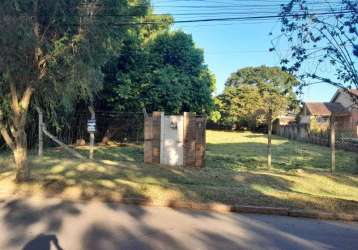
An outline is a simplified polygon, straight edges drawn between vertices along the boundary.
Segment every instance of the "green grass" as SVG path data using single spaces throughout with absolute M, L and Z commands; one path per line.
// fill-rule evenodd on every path
M 46 150 L 44 158 L 40 159 L 33 155 L 29 156 L 34 179 L 33 183 L 18 185 L 13 184 L 14 172 L 9 155 L 5 154 L 0 155 L 0 190 L 11 192 L 24 192 L 34 194 L 56 194 L 71 198 L 97 198 L 105 200 L 119 200 L 123 198 L 140 198 L 166 204 L 177 201 L 214 202 L 243 205 L 260 205 L 282 207 L 313 209 L 335 212 L 353 212 L 358 211 L 358 176 L 353 174 L 357 167 L 356 154 L 341 151 L 337 152 L 337 174 L 333 175 L 329 174 L 329 165 L 330 153 L 329 148 L 294 142 L 279 138 L 273 139 L 273 168 L 270 172 L 266 170 L 266 138 L 262 134 L 207 131 L 207 156 L 206 167 L 202 169 L 181 168 L 143 164 L 143 151 L 141 147 L 136 145 L 130 145 L 126 147 L 98 147 L 95 152 L 96 161 L 77 160 L 58 149 Z M 77 148 L 84 154 L 88 154 L 88 147 Z
M 266 168 L 267 154 L 267 139 L 265 135 L 246 132 L 243 133 L 215 131 L 208 131 L 207 136 L 208 150 L 207 154 L 208 158 L 208 167 L 213 168 L 222 168 L 236 170 L 248 169 L 254 170 Z M 330 148 L 286 139 L 279 137 L 274 137 L 272 144 L 272 163 L 274 168 L 284 170 L 302 169 L 311 170 L 330 170 L 331 166 L 331 153 Z M 354 173 L 358 173 L 358 154 L 339 150 L 336 153 L 336 159 L 337 163 L 336 170 L 339 172 Z

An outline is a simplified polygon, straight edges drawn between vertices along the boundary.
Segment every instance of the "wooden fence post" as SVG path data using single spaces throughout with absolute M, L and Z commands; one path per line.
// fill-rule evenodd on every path
M 331 169 L 332 175 L 335 171 L 336 165 L 336 139 L 335 122 L 333 117 L 331 118 L 330 131 L 330 138 L 331 156 Z
M 95 136 L 94 132 L 90 132 L 90 148 L 89 159 L 93 160 L 94 150 L 94 146 Z M 93 107 L 89 106 L 91 107 L 88 107 L 89 110 L 91 114 L 91 120 L 95 120 L 95 112 L 93 108 Z
M 272 167 L 272 110 L 270 107 L 268 117 L 268 139 L 267 156 L 267 166 L 270 171 Z
M 38 137 L 39 141 L 38 150 L 38 156 L 42 157 L 43 155 L 43 115 L 42 110 L 38 107 L 36 108 L 39 116 L 38 121 Z
M 53 135 L 48 131 L 47 130 L 45 124 L 43 124 L 42 127 L 43 133 L 56 143 L 61 146 L 67 151 L 74 156 L 80 159 L 84 159 L 84 157 L 79 153 L 68 146 L 62 142 Z

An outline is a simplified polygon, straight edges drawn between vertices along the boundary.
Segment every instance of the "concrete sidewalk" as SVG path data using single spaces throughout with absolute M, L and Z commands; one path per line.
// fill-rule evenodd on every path
M 97 202 L 77 203 L 66 202 L 56 199 L 18 199 L 3 200 L 0 207 L 0 249 L 47 250 L 51 249 L 78 250 L 149 249 L 357 249 L 358 243 L 358 224 L 274 216 L 234 214 L 223 214 L 185 210 L 176 210 L 168 208 L 150 207 L 141 207 Z

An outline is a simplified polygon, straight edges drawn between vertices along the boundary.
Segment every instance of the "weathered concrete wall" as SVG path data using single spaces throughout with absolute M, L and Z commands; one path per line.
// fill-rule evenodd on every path
M 153 163 L 153 145 L 152 147 L 153 141 L 153 131 L 152 133 L 153 127 L 153 117 L 149 116 L 147 117 L 145 117 L 144 126 L 144 162 L 147 163 Z
M 178 166 L 184 166 L 183 155 L 183 133 L 184 127 L 183 120 L 183 116 L 163 116 L 161 127 L 161 146 L 160 163 L 165 165 Z
M 154 112 L 152 118 L 152 153 L 153 151 L 152 159 L 153 163 L 160 163 L 160 157 L 161 137 L 161 125 L 162 113 L 160 112 Z
M 188 113 L 184 113 L 184 157 L 184 165 L 187 166 L 195 166 L 195 155 L 196 139 L 195 118 L 192 114 Z
M 196 117 L 196 142 L 195 153 L 196 157 L 195 166 L 198 167 L 203 167 L 205 164 L 206 141 L 206 118 L 200 117 Z

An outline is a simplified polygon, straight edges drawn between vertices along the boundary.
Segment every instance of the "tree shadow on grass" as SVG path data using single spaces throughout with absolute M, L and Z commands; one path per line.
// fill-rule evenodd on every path
M 217 202 L 232 205 L 247 205 L 301 208 L 318 208 L 329 211 L 333 210 L 351 211 L 358 210 L 358 202 L 344 199 L 323 197 L 297 191 L 294 187 L 295 183 L 273 172 L 259 172 L 237 171 L 233 166 L 214 166 L 212 162 L 219 156 L 223 155 L 229 159 L 236 153 L 243 157 L 246 153 L 254 162 L 255 152 L 245 152 L 245 147 L 251 150 L 257 148 L 256 153 L 264 150 L 259 143 L 230 144 L 208 145 L 208 164 L 206 168 L 200 170 L 122 162 L 114 162 L 108 164 L 100 159 L 96 162 L 86 161 L 76 161 L 63 159 L 44 161 L 36 161 L 34 172 L 38 184 L 42 185 L 43 191 L 50 197 L 56 195 L 67 195 L 68 189 L 76 189 L 79 193 L 78 198 L 87 200 L 98 199 L 104 201 L 108 208 L 116 212 L 124 211 L 116 202 L 128 199 L 140 199 L 141 203 L 150 202 L 161 192 L 167 205 L 177 201 L 184 201 L 201 202 L 209 205 Z M 77 213 L 70 209 L 73 204 L 65 202 L 40 208 L 30 205 L 23 201 L 19 200 L 6 203 L 4 208 L 6 212 L 4 217 L 7 227 L 15 232 L 16 236 L 9 243 L 23 242 L 28 240 L 28 231 L 33 225 L 44 219 L 46 231 L 57 232 L 61 229 L 64 216 L 68 215 L 79 216 L 80 211 Z M 146 249 L 155 249 L 155 246 L 148 246 L 142 237 L 120 228 L 108 228 L 104 225 L 94 224 L 89 227 L 83 239 L 86 246 L 108 246 L 108 249 L 116 249 L 114 245 L 130 246 L 121 237 L 133 239 L 135 246 L 142 246 Z M 145 209 L 139 207 L 135 209 L 130 208 L 126 212 L 140 223 L 146 214 Z M 159 232 L 157 236 L 169 245 L 180 248 L 179 244 L 168 235 Z M 155 229 L 143 225 L 141 229 L 144 235 L 156 233 Z M 95 242 L 97 234 L 97 239 L 102 238 L 101 243 Z M 337 182 L 342 179 L 338 178 L 333 180 Z M 273 190 L 276 196 L 268 191 Z M 288 154 L 281 157 L 290 157 Z M 227 164 L 235 164 L 234 161 Z
M 145 190 L 151 185 L 161 185 L 161 191 L 174 190 L 181 194 L 180 199 L 211 204 L 217 202 L 229 204 L 303 208 L 325 208 L 325 203 L 335 202 L 353 209 L 358 209 L 358 202 L 318 197 L 294 191 L 292 182 L 272 173 L 264 173 L 240 172 L 227 169 L 215 169 L 209 168 L 200 170 L 148 165 L 129 165 L 125 163 L 119 163 L 115 166 L 103 164 L 98 167 L 92 163 L 79 161 L 77 166 L 72 164 L 56 172 L 57 177 L 51 176 L 51 183 L 46 182 L 46 175 L 42 180 L 45 188 L 51 190 L 50 195 L 52 196 L 63 192 L 74 183 L 80 187 L 82 197 L 87 200 L 96 199 L 106 201 L 106 206 L 111 210 L 119 213 L 124 211 L 138 223 L 138 230 L 134 232 L 126 228 L 109 226 L 105 222 L 108 218 L 101 222 L 89 224 L 81 239 L 84 249 L 156 249 L 164 245 L 171 249 L 185 249 L 183 245 L 167 233 L 152 227 L 144 222 L 147 211 L 141 207 L 125 207 L 109 201 L 119 201 L 124 198 L 139 198 L 151 202 L 152 196 Z M 31 227 L 41 221 L 45 223 L 45 233 L 54 234 L 60 231 L 65 216 L 80 216 L 81 211 L 75 204 L 68 202 L 61 202 L 43 207 L 33 206 L 22 200 L 16 200 L 5 203 L 4 208 L 6 212 L 4 216 L 6 227 L 16 235 L 9 241 L 9 247 L 20 242 L 24 244 L 29 241 L 29 231 Z M 246 246 L 244 242 L 233 241 L 231 237 L 226 237 L 220 234 L 203 231 L 204 232 L 195 232 L 196 239 L 209 249 L 224 246 L 228 248 Z M 286 196 L 276 197 L 266 193 L 266 189 L 273 189 L 283 193 L 288 192 L 297 195 L 290 197 Z M 136 186 L 129 182 L 134 180 L 144 181 Z M 64 177 L 60 186 L 56 181 L 60 176 Z M 75 175 L 66 175 L 71 171 L 75 171 Z M 214 215 L 199 215 L 207 218 Z M 48 167 L 45 163 L 38 168 Z M 116 194 L 120 194 L 119 200 L 116 200 Z M 61 188 L 51 188 L 57 185 Z M 221 243 L 214 243 L 221 240 Z
M 357 208 L 356 202 L 337 198 L 330 198 L 300 192 L 293 188 L 295 183 L 287 178 L 283 178 L 280 174 L 304 179 L 294 172 L 273 172 L 261 171 L 266 169 L 264 157 L 255 157 L 255 153 L 267 145 L 256 143 L 239 143 L 237 144 L 221 144 L 208 146 L 208 155 L 206 168 L 200 170 L 196 169 L 149 165 L 140 163 L 114 162 L 108 163 L 99 159 L 95 162 L 85 161 L 74 161 L 67 163 L 59 162 L 57 167 L 45 162 L 38 162 L 36 172 L 40 174 L 38 181 L 49 196 L 60 194 L 74 187 L 79 194 L 77 197 L 84 200 L 99 199 L 106 202 L 127 202 L 133 200 L 139 200 L 141 204 L 151 203 L 159 198 L 163 200 L 163 204 L 169 204 L 177 200 L 209 203 L 214 202 L 220 202 L 225 204 L 256 205 L 301 208 L 309 207 L 316 208 L 322 207 L 329 210 L 337 205 L 326 206 L 325 203 L 339 203 L 342 211 L 344 207 Z M 334 182 L 349 185 L 349 183 L 344 183 L 346 178 L 331 178 L 327 174 L 321 173 Z M 281 167 L 275 160 L 273 165 L 281 171 L 297 169 L 293 166 Z M 279 156 L 286 160 L 291 158 L 291 154 L 284 154 Z M 336 195 L 325 190 L 316 190 L 323 194 Z M 243 163 L 237 168 L 237 154 Z M 244 152 L 245 148 L 258 149 L 252 152 Z M 314 156 L 324 158 L 324 154 L 320 152 Z M 311 159 L 298 159 L 305 164 Z M 274 152 L 279 147 L 285 145 L 274 145 Z M 300 165 L 296 168 L 304 168 Z M 223 163 L 219 166 L 215 164 Z M 255 172 L 246 171 L 248 169 Z M 55 169 L 54 173 L 50 172 Z
M 143 162 L 144 158 L 143 151 L 143 147 L 139 145 L 127 144 L 129 145 L 119 146 L 99 146 L 95 147 L 94 153 L 94 157 L 97 159 L 103 159 L 112 161 L 133 162 Z M 76 148 L 85 155 L 89 155 L 89 151 L 88 147 L 78 147 L 80 148 Z
M 358 187 L 358 175 L 352 176 L 348 176 L 340 174 L 336 174 L 334 175 L 329 175 L 328 178 L 331 178 L 333 180 L 337 183 L 338 183 L 353 187 Z

